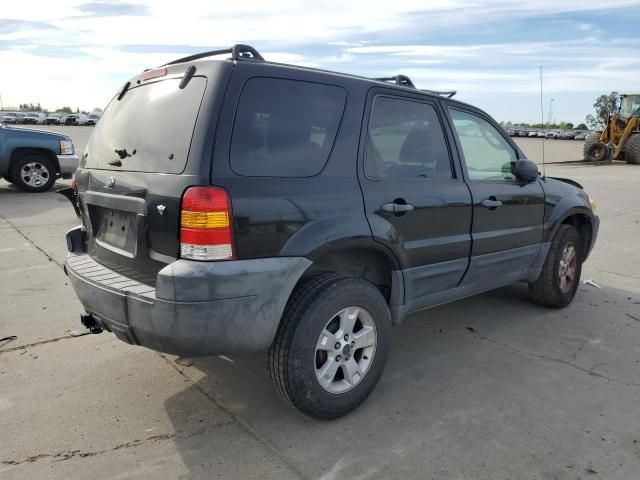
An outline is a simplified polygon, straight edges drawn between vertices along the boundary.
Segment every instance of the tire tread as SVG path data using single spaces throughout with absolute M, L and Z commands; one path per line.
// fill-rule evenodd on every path
M 286 347 L 290 338 L 295 332 L 294 323 L 302 314 L 319 294 L 329 285 L 335 282 L 340 277 L 333 273 L 321 273 L 307 279 L 295 288 L 286 306 L 275 337 L 270 348 L 268 358 L 268 370 L 274 385 L 279 394 L 290 406 L 295 407 L 287 385 L 285 377 L 284 366 L 288 360 L 289 349 Z
M 634 133 L 628 138 L 625 148 L 625 161 L 629 164 L 640 164 L 640 133 Z
M 573 296 L 567 301 L 560 296 L 555 288 L 556 276 L 555 265 L 560 252 L 561 247 L 568 236 L 573 236 L 580 240 L 580 235 L 576 228 L 571 225 L 563 224 L 558 229 L 553 239 L 549 250 L 548 255 L 540 275 L 536 281 L 529 283 L 529 292 L 531 300 L 536 304 L 546 307 L 555 308 L 561 308 L 569 304 L 572 300 Z M 578 257 L 578 262 L 582 262 L 582 253 L 579 241 L 575 243 Z M 580 279 L 581 265 L 579 265 L 577 282 L 579 283 Z

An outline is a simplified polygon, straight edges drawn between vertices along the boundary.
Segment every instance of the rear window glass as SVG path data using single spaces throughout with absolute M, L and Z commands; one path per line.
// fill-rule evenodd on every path
M 156 173 L 181 173 L 185 168 L 196 119 L 206 85 L 206 79 L 194 76 L 184 89 L 179 89 L 179 78 L 150 83 L 128 90 L 121 100 L 113 99 L 97 124 L 87 147 L 88 157 L 83 158 L 83 166 L 89 168 Z M 118 161 L 122 163 L 120 167 L 109 164 Z
M 237 174 L 245 176 L 303 177 L 316 175 L 325 165 L 336 137 L 346 101 L 346 92 L 340 87 L 300 81 L 266 78 L 252 78 L 245 84 L 240 99 L 233 130 L 230 154 L 230 165 Z

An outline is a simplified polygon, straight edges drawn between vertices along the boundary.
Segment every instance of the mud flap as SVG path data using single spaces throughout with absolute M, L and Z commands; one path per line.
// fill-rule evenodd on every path
M 81 214 L 79 206 L 78 197 L 77 191 L 71 187 L 66 187 L 55 192 L 62 195 L 70 201 L 78 218 L 81 218 Z

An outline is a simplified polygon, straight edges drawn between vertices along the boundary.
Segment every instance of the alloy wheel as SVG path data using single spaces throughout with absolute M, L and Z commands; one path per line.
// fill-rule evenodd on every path
M 49 181 L 50 175 L 49 169 L 43 164 L 39 162 L 29 162 L 24 165 L 21 170 L 20 173 L 22 179 L 25 184 L 31 187 L 36 188 L 43 186 Z
M 565 294 L 571 291 L 575 284 L 577 271 L 577 255 L 575 246 L 572 242 L 568 242 L 565 246 L 562 252 L 559 264 L 559 270 L 558 274 L 560 290 Z
M 329 320 L 321 332 L 316 346 L 314 358 L 316 377 L 323 389 L 332 394 L 342 394 L 352 389 L 363 380 L 370 368 L 376 351 L 377 339 L 377 331 L 372 317 L 366 310 L 360 307 L 352 306 L 341 310 Z

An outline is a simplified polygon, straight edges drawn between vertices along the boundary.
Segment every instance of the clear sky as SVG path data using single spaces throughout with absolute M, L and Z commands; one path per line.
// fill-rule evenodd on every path
M 458 98 L 483 108 L 499 120 L 537 122 L 540 118 L 538 65 L 544 65 L 544 109 L 547 116 L 550 100 L 554 99 L 551 120 L 582 122 L 597 95 L 614 91 L 640 92 L 640 0 L 427 0 L 372 0 L 334 1 L 250 0 L 234 1 L 150 0 L 134 1 L 13 0 L 2 2 L 0 13 L 0 92 L 4 106 L 33 101 L 51 109 L 67 105 L 87 110 L 105 106 L 118 88 L 132 75 L 187 54 L 243 43 L 251 44 L 268 59 L 369 76 L 383 76 L 401 73 L 410 76 L 419 88 L 459 90 Z

